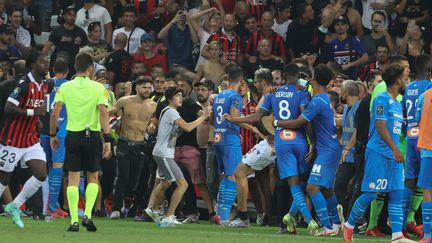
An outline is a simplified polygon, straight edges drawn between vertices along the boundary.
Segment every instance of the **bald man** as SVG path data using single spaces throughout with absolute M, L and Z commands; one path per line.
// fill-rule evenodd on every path
M 246 73 L 247 77 L 253 79 L 255 70 L 259 69 L 260 68 L 266 68 L 272 70 L 270 71 L 277 70 L 283 70 L 284 67 L 283 62 L 280 58 L 276 58 L 271 52 L 272 46 L 270 40 L 264 38 L 259 41 L 257 47 L 257 56 L 251 60 L 251 58 L 249 58 L 248 65 L 246 65 Z

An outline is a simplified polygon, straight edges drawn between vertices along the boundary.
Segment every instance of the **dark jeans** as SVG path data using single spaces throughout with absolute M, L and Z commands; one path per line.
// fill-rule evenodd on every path
M 356 172 L 355 165 L 355 163 L 347 163 L 345 162 L 339 165 L 336 177 L 334 188 L 335 194 L 338 201 L 343 207 L 345 209 L 347 208 L 350 201 L 351 192 L 350 194 L 349 189 L 350 182 L 353 178 Z M 348 212 L 344 212 L 346 218 L 346 213 Z
M 361 187 L 364 173 L 365 159 L 365 155 L 366 145 L 363 144 L 359 142 L 357 142 L 355 146 L 354 160 L 355 160 L 356 171 L 353 184 L 353 188 L 350 202 L 349 203 L 347 208 L 344 208 L 347 216 L 349 214 L 355 202 L 362 193 L 361 191 Z
M 113 156 L 107 160 L 103 160 L 102 163 L 102 175 L 100 181 L 102 193 L 102 198 L 103 200 L 108 198 L 113 191 L 115 178 L 116 178 L 117 170 L 117 156 L 113 154 Z M 112 150 L 113 152 L 113 148 L 112 146 Z

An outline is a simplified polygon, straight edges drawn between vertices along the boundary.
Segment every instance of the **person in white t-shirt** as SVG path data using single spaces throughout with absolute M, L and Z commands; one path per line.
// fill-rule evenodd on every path
M 367 29 L 372 30 L 371 19 L 372 15 L 375 11 L 379 11 L 383 12 L 386 16 L 385 20 L 386 18 L 387 20 L 387 15 L 386 10 L 389 3 L 392 3 L 396 0 L 363 0 L 362 3 L 363 8 L 362 21 L 363 26 Z M 384 25 L 384 29 L 387 29 L 388 25 L 388 21 L 385 21 Z
M 97 4 L 95 4 L 95 0 L 84 0 L 84 5 L 77 13 L 76 25 L 80 27 L 88 34 L 87 30 L 90 23 L 95 22 L 100 22 L 102 27 L 101 31 L 102 31 L 101 39 L 107 41 L 107 43 L 111 43 L 112 39 L 112 21 L 109 13 L 107 9 Z
M 272 27 L 273 31 L 274 31 L 280 35 L 284 40 L 285 42 L 289 24 L 293 21 L 291 19 L 290 21 L 292 7 L 291 3 L 286 1 L 282 1 L 284 2 L 280 2 L 277 6 L 277 14 L 274 23 Z
M 21 53 L 25 55 L 27 53 L 31 50 L 31 36 L 29 32 L 22 26 L 23 21 L 23 17 L 22 10 L 18 8 L 13 8 L 15 9 L 10 10 L 9 21 L 10 19 L 10 25 L 11 29 L 15 32 L 16 35 L 15 40 L 16 38 L 16 43 L 15 43 Z
M 134 54 L 137 53 L 140 45 L 140 37 L 147 32 L 140 28 L 135 26 L 135 23 L 137 19 L 137 15 L 134 6 L 128 6 L 124 8 L 123 12 L 122 17 L 121 16 L 124 26 L 124 27 L 114 30 L 112 40 L 114 40 L 118 33 L 124 33 L 128 37 L 126 45 L 124 49 L 126 51 L 130 54 Z M 112 42 L 112 46 L 114 46 L 114 42 Z

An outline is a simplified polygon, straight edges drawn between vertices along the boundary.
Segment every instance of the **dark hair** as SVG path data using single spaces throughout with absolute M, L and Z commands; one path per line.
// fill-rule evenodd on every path
M 172 70 L 166 73 L 166 77 L 167 79 L 170 78 L 175 78 L 175 77 L 179 72 Z
M 277 5 L 277 9 L 278 11 L 282 11 L 286 9 L 292 9 L 292 1 L 290 0 L 284 0 L 286 1 L 282 1 L 278 4 Z
M 431 60 L 429 55 L 425 54 L 421 54 L 415 58 L 414 65 L 417 74 L 421 74 L 430 73 L 431 71 Z
M 389 53 L 389 46 L 387 44 L 381 43 L 377 45 L 376 48 L 375 52 L 378 52 L 378 48 L 382 47 L 386 48 Z
M 178 84 L 179 81 L 183 81 L 187 83 L 189 83 L 187 84 L 191 87 L 193 87 L 192 82 L 192 80 L 187 76 L 183 74 L 179 73 L 178 76 L 177 74 L 175 78 Z
M 97 21 L 95 22 L 93 22 L 89 24 L 88 29 L 87 27 L 88 32 L 91 32 L 95 30 L 97 26 L 101 28 L 101 22 Z
M 132 5 L 128 5 L 124 7 L 122 13 L 122 15 L 123 17 L 125 13 L 133 13 L 135 15 L 137 14 L 136 11 L 135 7 Z
M 330 83 L 334 76 L 333 72 L 332 71 L 329 67 L 324 64 L 320 64 L 316 66 L 314 72 L 314 78 L 318 84 L 325 87 L 326 86 Z
M 260 81 L 258 82 L 264 81 L 266 84 L 271 85 L 273 84 L 273 78 L 271 70 L 266 68 L 260 68 L 256 70 L 254 74 L 255 74 L 256 81 Z
M 228 79 L 230 80 L 230 83 L 235 83 L 240 82 L 240 81 L 244 74 L 242 68 L 238 65 L 233 63 L 226 66 L 225 71 L 228 75 Z
M 57 58 L 55 62 L 53 68 L 53 70 L 55 74 L 59 73 L 60 74 L 64 74 L 68 72 L 69 71 L 68 62 L 65 60 L 61 58 Z
M 144 75 L 143 76 L 139 76 L 133 83 L 135 84 L 133 85 L 139 85 L 148 84 L 146 83 L 153 85 L 153 81 L 152 81 L 151 77 Z
M 381 73 L 378 71 L 372 71 L 368 73 L 365 77 L 365 82 L 368 84 L 372 83 L 375 80 L 376 76 L 380 75 Z
M 84 72 L 90 67 L 94 65 L 94 62 L 92 57 L 90 54 L 83 52 L 79 53 L 78 54 L 75 58 L 75 68 L 76 72 Z
M 401 66 L 397 64 L 392 64 L 384 66 L 382 73 L 382 77 L 388 87 L 395 85 L 396 81 L 402 76 L 404 72 L 404 68 Z
M 161 69 L 165 68 L 160 64 L 155 64 L 153 65 L 152 65 L 151 69 L 153 70 L 155 68 L 163 68 Z
M 292 76 L 299 75 L 300 69 L 297 65 L 293 63 L 290 63 L 286 65 L 283 71 L 283 75 Z
M 9 16 L 13 16 L 11 15 L 15 12 L 21 12 L 19 13 L 23 14 L 23 9 L 19 7 L 15 6 L 16 7 L 12 7 L 9 11 Z
M 296 15 L 297 17 L 301 17 L 305 12 L 307 7 L 308 7 L 311 5 L 305 2 L 301 2 L 300 5 L 299 3 L 295 9 Z
M 386 15 L 381 11 L 376 11 L 372 13 L 371 18 L 372 20 L 376 14 L 377 15 L 378 15 L 384 18 L 384 22 L 386 19 Z
M 404 56 L 400 55 L 395 55 L 391 57 L 390 60 L 390 64 L 399 63 L 403 61 L 408 61 L 408 58 Z
M 328 91 L 327 93 L 329 96 L 331 103 L 336 103 L 334 104 L 338 105 L 340 100 L 339 99 L 339 94 L 337 92 L 333 91 Z
M 27 69 L 31 69 L 32 64 L 36 63 L 39 58 L 39 57 L 45 55 L 42 52 L 38 51 L 32 51 L 28 57 L 26 61 L 26 67 Z
M 167 100 L 171 100 L 176 94 L 181 93 L 182 93 L 182 90 L 179 89 L 175 87 L 171 87 L 165 90 L 165 97 Z

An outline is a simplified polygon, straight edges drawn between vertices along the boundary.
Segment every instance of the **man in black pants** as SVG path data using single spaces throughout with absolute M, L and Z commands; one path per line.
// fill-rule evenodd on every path
M 146 144 L 145 135 L 152 116 L 156 109 L 156 103 L 150 99 L 151 92 L 153 81 L 149 78 L 143 77 L 135 80 L 136 95 L 123 97 L 109 110 L 109 114 L 113 115 L 121 112 L 122 116 L 121 129 L 117 150 L 118 170 L 118 177 L 115 189 L 115 201 L 113 211 L 110 216 L 111 220 L 120 218 L 120 211 L 123 206 L 123 202 L 125 197 L 126 191 L 131 192 L 136 191 L 142 175 L 143 168 L 149 166 L 148 160 L 146 162 L 145 151 Z M 144 205 L 139 205 L 143 207 Z

